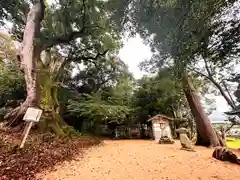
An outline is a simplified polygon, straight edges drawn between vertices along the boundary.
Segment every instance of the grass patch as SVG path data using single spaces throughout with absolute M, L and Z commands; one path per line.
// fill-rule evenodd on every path
M 231 138 L 227 138 L 227 139 L 226 143 L 228 148 L 231 148 L 236 149 L 240 148 L 240 139 Z

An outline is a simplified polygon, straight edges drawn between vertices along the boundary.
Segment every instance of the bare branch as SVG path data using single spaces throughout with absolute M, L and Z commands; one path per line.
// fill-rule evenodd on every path
M 231 95 L 229 90 L 224 80 L 222 80 L 222 83 L 224 87 L 226 92 L 227 92 L 229 97 L 234 105 L 236 106 L 235 102 L 232 97 L 232 95 Z
M 231 126 L 230 126 L 224 131 L 227 132 L 236 124 L 232 123 Z
M 210 68 L 205 58 L 203 58 L 205 66 L 206 69 L 209 77 L 212 78 L 213 74 L 211 73 Z
M 95 56 L 86 56 L 82 55 L 84 56 L 79 56 L 75 58 L 73 58 L 75 59 L 71 61 L 76 62 L 78 62 L 78 60 L 81 60 L 89 62 L 94 64 L 95 66 L 96 67 L 97 67 L 97 63 L 94 61 L 97 60 L 99 57 L 104 56 L 105 56 L 108 51 L 109 50 L 106 50 L 102 53 L 98 52 Z
M 197 69 L 191 68 L 188 67 L 189 70 L 194 72 L 199 75 L 206 78 L 206 79 L 210 80 L 210 77 L 207 75 L 201 72 L 196 70 Z
M 208 75 L 204 74 L 205 73 L 200 72 L 193 68 L 189 69 L 191 68 L 188 69 L 204 77 L 213 83 L 218 90 L 219 90 L 221 94 L 229 105 L 234 109 L 236 107 L 234 101 L 231 100 L 231 99 L 225 92 L 218 82 L 213 78 L 208 65 L 206 59 L 204 59 L 205 65 L 205 67 L 208 73 Z
M 101 56 L 105 56 L 108 51 L 109 50 L 106 50 L 102 53 L 98 52 L 95 56 L 82 56 L 78 57 L 78 59 L 85 60 L 85 61 L 90 60 L 96 60 Z
M 102 82 L 96 85 L 98 86 L 96 88 L 95 91 L 96 92 L 106 83 L 110 80 L 112 80 L 110 79 L 114 76 L 111 74 L 105 79 L 101 78 L 101 80 Z

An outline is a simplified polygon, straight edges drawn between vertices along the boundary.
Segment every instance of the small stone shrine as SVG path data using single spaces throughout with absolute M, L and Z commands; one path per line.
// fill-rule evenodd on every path
M 172 140 L 172 136 L 170 127 L 169 122 L 173 119 L 169 117 L 164 115 L 158 114 L 160 115 L 157 115 L 148 120 L 150 122 L 151 120 L 152 124 L 152 128 L 153 134 L 155 141 L 161 144 L 172 144 L 175 142 Z

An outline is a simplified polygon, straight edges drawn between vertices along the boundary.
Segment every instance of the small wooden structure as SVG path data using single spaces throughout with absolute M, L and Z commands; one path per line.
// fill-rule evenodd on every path
M 128 137 L 131 138 L 140 138 L 140 128 L 138 124 L 134 125 L 130 125 L 132 126 L 128 127 Z
M 170 128 L 169 121 L 173 120 L 173 119 L 167 116 L 160 114 L 157 115 L 148 120 L 152 122 L 152 128 L 153 134 L 155 141 L 160 142 L 158 141 L 162 138 L 160 137 L 166 137 L 170 139 L 172 139 L 171 129 Z

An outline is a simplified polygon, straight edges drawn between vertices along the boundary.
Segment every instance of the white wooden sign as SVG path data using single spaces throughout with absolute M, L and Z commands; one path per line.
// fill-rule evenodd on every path
M 40 109 L 35 108 L 31 107 L 29 107 L 26 112 L 23 118 L 24 121 L 29 121 L 38 122 L 40 119 L 42 112 L 42 110 Z
M 27 137 L 34 122 L 39 122 L 42 112 L 42 110 L 41 109 L 37 109 L 32 107 L 29 107 L 26 112 L 23 118 L 24 121 L 27 121 L 27 123 L 24 130 L 23 136 L 24 136 L 20 146 L 20 148 L 23 148 L 26 141 Z

